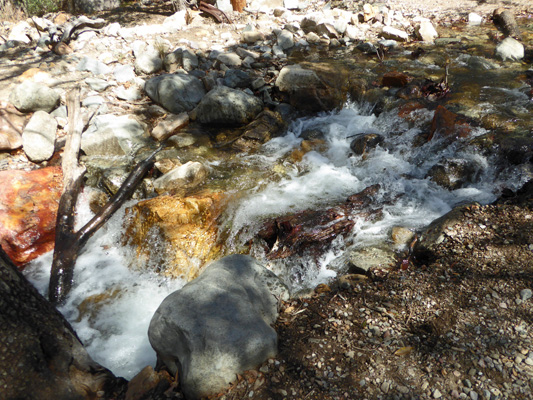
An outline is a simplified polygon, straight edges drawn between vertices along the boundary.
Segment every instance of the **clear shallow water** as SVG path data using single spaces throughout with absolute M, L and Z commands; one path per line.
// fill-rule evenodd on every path
M 451 143 L 435 140 L 418 147 L 412 146 L 422 126 L 433 118 L 432 111 L 418 111 L 417 124 L 412 126 L 392 113 L 383 113 L 377 118 L 370 113 L 370 108 L 351 104 L 339 112 L 295 121 L 285 136 L 270 140 L 257 154 L 240 156 L 231 167 L 241 172 L 245 168 L 253 168 L 257 173 L 249 175 L 243 174 L 246 184 L 235 180 L 239 196 L 230 206 L 221 224 L 227 238 L 226 253 L 243 251 L 266 219 L 308 209 L 327 208 L 374 184 L 382 185 L 375 200 L 383 207 L 383 217 L 377 221 L 371 222 L 355 218 L 355 227 L 346 240 L 339 236 L 332 244 L 330 250 L 318 258 L 296 257 L 268 263 L 271 269 L 280 275 L 294 291 L 315 286 L 335 276 L 345 264 L 349 250 L 388 243 L 391 227 L 397 225 L 414 229 L 421 228 L 460 203 L 475 201 L 486 203 L 494 201 L 503 187 L 517 188 L 521 182 L 519 174 L 511 170 L 498 170 L 495 162 L 471 150 L 464 149 L 462 140 Z M 155 365 L 155 354 L 148 342 L 147 331 L 151 316 L 165 296 L 183 286 L 183 281 L 169 279 L 150 272 L 130 269 L 129 265 L 134 253 L 121 245 L 122 222 L 124 213 L 123 208 L 91 238 L 76 264 L 74 287 L 61 311 L 71 323 L 93 358 L 120 376 L 131 378 L 147 364 Z M 438 186 L 425 175 L 442 158 L 468 159 L 478 167 L 477 180 L 463 188 L 451 191 Z M 24 272 L 41 293 L 46 294 L 52 255 L 48 254 L 33 262 Z M 385 137 L 383 144 L 370 152 L 366 158 L 351 155 L 350 144 L 354 136 L 363 133 L 379 133 Z M 300 162 L 291 161 L 290 154 L 301 145 L 303 135 L 310 130 L 321 130 L 326 145 L 305 154 Z M 85 194 L 79 201 L 79 226 L 90 218 Z M 216 172 L 224 167 L 224 162 L 210 162 L 213 176 L 228 176 Z M 264 255 L 260 247 L 253 247 L 250 253 L 262 260 Z M 249 176 L 257 177 L 252 183 Z M 483 134 L 482 129 L 473 134 Z

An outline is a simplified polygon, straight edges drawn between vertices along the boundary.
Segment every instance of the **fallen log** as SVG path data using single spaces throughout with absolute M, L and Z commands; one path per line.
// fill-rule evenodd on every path
M 85 168 L 78 164 L 78 158 L 83 127 L 80 115 L 80 103 L 79 88 L 68 93 L 67 104 L 69 116 L 69 131 L 63 157 L 64 191 L 59 204 L 57 218 L 55 244 L 48 294 L 50 300 L 54 305 L 63 302 L 71 289 L 73 282 L 74 266 L 79 253 L 88 240 L 114 213 L 132 194 L 145 175 L 152 168 L 155 155 L 162 149 L 163 143 L 143 161 L 136 166 L 113 197 L 107 203 L 89 222 L 76 232 L 74 231 L 75 217 L 75 206 L 81 189 Z
M 372 207 L 374 195 L 379 191 L 380 185 L 372 185 L 360 192 L 349 197 L 346 202 L 325 210 L 307 210 L 294 214 L 273 219 L 265 223 L 257 236 L 263 241 L 267 259 L 273 259 L 286 258 L 296 254 L 301 255 L 304 251 L 311 249 L 317 255 L 339 235 L 346 237 L 354 226 L 357 218 L 362 218 L 366 219 L 380 216 L 381 208 Z

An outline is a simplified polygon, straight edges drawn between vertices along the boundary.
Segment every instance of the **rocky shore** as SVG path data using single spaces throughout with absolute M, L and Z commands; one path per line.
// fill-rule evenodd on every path
M 231 22 L 220 24 L 193 8 L 174 13 L 167 3 L 146 3 L 87 17 L 77 17 L 62 13 L 25 21 L 0 23 L 0 68 L 0 167 L 2 183 L 13 182 L 12 172 L 40 170 L 56 176 L 68 126 L 65 94 L 76 86 L 81 88 L 83 122 L 88 124 L 82 144 L 89 186 L 105 187 L 101 197 L 91 200 L 95 211 L 119 187 L 132 167 L 160 142 L 167 140 L 173 149 L 163 151 L 156 161 L 157 171 L 145 181 L 136 196 L 140 198 L 164 195 L 172 210 L 183 206 L 176 219 L 194 226 L 185 233 L 175 231 L 176 221 L 157 227 L 170 239 L 194 233 L 207 241 L 193 249 L 188 242 L 172 248 L 175 268 L 164 273 L 193 279 L 205 263 L 220 256 L 213 224 L 226 200 L 220 192 L 203 193 L 184 203 L 180 199 L 201 189 L 209 174 L 204 164 L 191 160 L 182 164 L 176 156 L 193 144 L 211 149 L 225 148 L 233 152 L 251 152 L 283 131 L 294 117 L 340 108 L 349 98 L 377 96 L 373 86 L 342 65 L 321 63 L 321 54 L 340 50 L 365 54 L 382 62 L 386 52 L 415 42 L 430 46 L 447 43 L 437 32 L 460 21 L 475 25 L 490 22 L 494 9 L 503 6 L 515 16 L 531 16 L 532 8 L 527 0 L 515 0 L 502 4 L 494 2 L 410 1 L 360 3 L 286 0 L 276 5 L 256 0 L 239 15 L 221 4 Z M 375 267 L 365 271 L 353 266 L 349 273 L 328 285 L 320 285 L 308 296 L 280 302 L 282 312 L 275 325 L 280 353 L 254 370 L 244 372 L 227 391 L 210 397 L 225 399 L 508 399 L 533 399 L 533 342 L 531 305 L 533 284 L 533 194 L 529 185 L 517 192 L 507 192 L 493 205 L 470 204 L 455 210 L 428 228 L 407 252 L 386 267 Z M 149 366 L 122 388 L 119 396 L 128 399 L 184 398 L 174 370 L 154 372 Z M 21 238 L 28 225 L 0 237 L 7 253 L 20 265 L 50 249 L 51 229 L 56 214 L 39 215 L 32 252 Z M 150 257 L 152 245 L 144 235 L 163 208 L 151 198 L 130 209 L 127 243 L 138 247 L 140 261 Z M 494 58 L 501 62 L 523 62 L 531 66 L 531 33 L 520 39 L 495 37 Z M 471 121 L 438 107 L 427 139 L 437 131 L 471 131 Z M 509 161 L 531 168 L 531 137 L 525 141 L 507 148 L 499 141 Z M 380 88 L 423 87 L 402 73 L 380 75 Z M 45 194 L 43 204 L 58 202 L 61 177 L 55 177 L 53 185 L 48 177 L 38 191 Z M 409 100 L 413 94 L 387 90 L 387 96 Z M 364 155 L 369 142 L 353 144 L 354 153 Z M 23 190 L 29 193 L 40 181 L 29 177 Z M 496 122 L 498 128 L 509 134 L 514 124 Z M 186 260 L 194 256 L 201 262 L 191 270 Z M 4 207 L 2 216 L 13 218 L 12 207 Z M 318 58 L 311 63 L 302 60 L 313 53 Z M 159 7 L 165 14 L 149 14 Z

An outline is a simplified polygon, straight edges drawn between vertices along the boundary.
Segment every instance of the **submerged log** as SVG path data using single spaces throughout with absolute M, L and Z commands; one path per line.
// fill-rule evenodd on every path
M 372 185 L 360 192 L 349 197 L 346 202 L 325 210 L 307 210 L 287 216 L 274 219 L 265 223 L 257 236 L 264 241 L 268 259 L 286 258 L 296 254 L 300 255 L 306 250 L 311 248 L 313 252 L 318 253 L 323 250 L 339 235 L 346 237 L 354 226 L 357 218 L 372 218 L 380 215 L 381 209 L 372 207 L 375 196 L 381 185 Z

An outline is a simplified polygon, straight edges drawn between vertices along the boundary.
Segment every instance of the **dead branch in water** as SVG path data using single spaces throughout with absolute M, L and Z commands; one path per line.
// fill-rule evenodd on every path
M 85 168 L 78 164 L 78 159 L 81 142 L 81 135 L 84 128 L 80 113 L 80 95 L 79 88 L 68 93 L 67 103 L 69 118 L 69 131 L 63 157 L 62 165 L 64 176 L 64 191 L 60 201 L 57 216 L 55 244 L 48 294 L 49 300 L 55 304 L 63 302 L 71 289 L 73 281 L 74 266 L 79 253 L 88 240 L 121 206 L 132 194 L 147 172 L 151 169 L 155 155 L 161 150 L 162 145 L 135 167 L 117 192 L 97 214 L 84 226 L 78 231 L 74 232 L 76 202 L 81 189 Z

